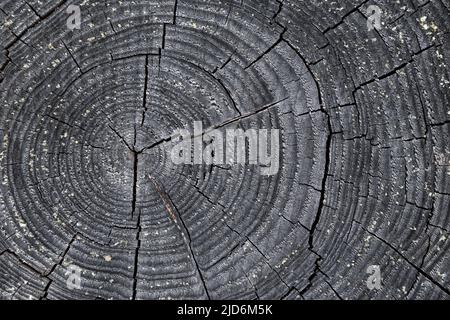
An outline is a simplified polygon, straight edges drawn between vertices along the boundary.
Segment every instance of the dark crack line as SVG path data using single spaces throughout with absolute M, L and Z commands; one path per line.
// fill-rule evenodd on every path
M 230 91 L 229 90 L 225 85 L 221 79 L 217 78 L 216 78 L 210 73 L 205 70 L 205 72 L 206 72 L 216 80 L 225 91 L 230 99 L 233 107 L 238 114 L 241 115 L 243 115 L 237 106 L 236 102 L 232 96 Z M 231 58 L 230 59 L 231 61 Z
M 61 40 L 61 41 L 63 44 L 63 45 L 71 57 L 73 61 L 74 61 L 81 73 L 83 73 L 83 71 L 81 67 L 77 61 L 68 47 L 65 42 Z
M 118 34 L 117 33 L 111 20 L 108 20 L 111 28 L 114 33 L 114 34 Z
M 108 125 L 111 130 L 118 136 L 127 147 L 130 151 L 135 152 L 134 148 L 131 147 L 125 139 L 125 138 L 122 137 L 117 130 L 112 127 L 111 125 Z
M 327 284 L 333 292 L 338 298 L 340 300 L 344 300 L 339 294 L 333 287 L 330 283 L 329 281 L 325 280 L 324 279 L 325 284 L 326 282 Z M 321 273 L 323 274 L 322 271 Z
M 448 295 L 450 296 L 450 290 L 441 284 L 431 276 L 423 270 L 422 270 L 420 266 L 417 266 L 413 263 L 407 258 L 396 248 L 388 242 L 374 233 L 366 229 L 361 223 L 361 222 L 355 220 L 355 221 L 360 227 L 360 228 L 380 241 L 386 245 L 390 248 L 395 252 L 410 265 L 423 276 L 426 278 L 444 292 Z
M 423 97 L 422 98 L 422 93 L 417 82 L 416 81 L 415 85 L 417 92 L 417 96 L 418 96 L 421 107 L 421 109 L 424 125 L 425 132 L 424 133 L 424 137 L 427 137 L 428 135 L 429 128 L 428 127 L 428 120 L 426 108 Z
M 45 114 L 43 115 L 55 121 L 67 126 L 71 128 L 77 128 L 85 132 L 87 131 L 83 128 L 77 125 L 72 125 L 69 123 L 59 119 L 57 117 L 47 114 Z
M 292 287 L 287 291 L 289 292 L 285 293 L 281 298 L 280 296 L 280 300 L 285 300 L 291 293 L 295 291 L 300 295 L 300 293 L 298 289 L 294 287 Z
M 158 183 L 153 177 L 149 176 L 149 178 L 154 185 L 156 190 L 164 204 L 164 205 L 170 216 L 179 228 L 178 220 L 180 221 L 184 231 L 180 230 L 187 243 L 192 259 L 194 263 L 200 279 L 202 283 L 206 294 L 209 301 L 211 298 L 207 287 L 206 282 L 198 262 L 192 246 L 192 239 L 189 230 L 186 225 L 182 217 L 180 212 L 168 194 L 160 187 Z
M 315 261 L 315 266 L 313 272 L 308 278 L 308 284 L 298 293 L 302 296 L 310 289 L 312 288 L 313 284 L 313 282 L 319 273 L 320 271 L 320 266 L 319 264 L 322 259 L 320 255 L 318 254 L 310 247 L 309 250 L 314 254 L 318 257 L 317 258 Z M 309 234 L 312 235 L 312 232 Z
M 286 97 L 282 99 L 275 102 L 273 102 L 262 107 L 254 111 L 244 114 L 241 115 L 237 117 L 232 118 L 228 120 L 226 120 L 219 124 L 213 126 L 212 129 L 207 130 L 201 134 L 203 135 L 215 129 L 218 129 L 233 123 L 253 116 L 263 112 L 277 105 L 282 102 L 286 101 L 290 97 Z
M 135 250 L 134 264 L 133 277 L 132 299 L 132 300 L 136 300 L 137 290 L 137 277 L 138 269 L 139 257 L 139 253 L 141 245 L 140 235 L 142 230 L 141 223 L 141 212 L 139 212 L 137 222 L 137 230 L 136 234 L 137 246 Z
M 175 0 L 174 2 L 173 17 L 173 25 L 176 25 L 177 16 L 178 4 L 178 0 Z
M 324 35 L 330 31 L 338 27 L 342 24 L 344 23 L 345 19 L 351 15 L 352 14 L 359 11 L 360 7 L 361 7 L 369 1 L 367 0 L 366 0 L 359 4 L 359 5 L 348 12 L 343 16 L 342 17 L 340 21 L 334 25 L 329 27 L 322 31 L 322 35 L 323 33 Z
M 425 48 L 420 50 L 412 55 L 409 60 L 395 67 L 390 71 L 382 75 L 375 78 L 362 83 L 356 87 L 353 91 L 353 95 L 359 90 L 364 87 L 370 84 L 375 82 L 380 81 L 394 75 L 400 70 L 411 64 L 415 61 L 415 57 L 432 48 L 436 48 L 442 46 L 439 44 L 440 45 L 431 44 Z
M 61 255 L 61 257 L 58 263 L 54 264 L 50 271 L 45 274 L 44 277 L 48 278 L 56 269 L 58 266 L 62 265 L 63 262 L 67 254 L 76 238 L 79 234 L 80 233 L 76 233 L 68 244 L 66 248 Z M 53 279 L 49 279 L 49 281 L 44 289 L 44 293 L 43 294 L 39 299 L 40 300 L 47 299 L 48 293 L 48 291 L 50 287 L 53 282 Z
M 290 98 L 291 97 L 287 97 L 280 100 L 266 105 L 254 111 L 226 120 L 219 124 L 214 125 L 209 128 L 205 130 L 200 134 L 195 136 L 191 136 L 191 139 L 195 139 L 203 136 L 208 133 L 212 132 L 213 130 L 218 129 L 231 124 L 245 119 L 266 111 Z M 154 148 L 164 143 L 171 141 L 173 139 L 178 137 L 178 135 L 174 135 L 174 136 L 161 139 L 137 152 L 142 153 L 147 150 Z M 310 112 L 304 113 L 309 114 Z
M 152 144 L 146 147 L 139 151 L 136 152 L 140 154 L 143 153 L 145 151 L 152 149 L 164 143 L 171 141 L 173 137 L 168 137 L 170 138 L 164 138 L 160 140 L 159 140 Z
M 22 287 L 23 286 L 27 284 L 25 283 L 20 283 L 20 284 L 16 289 L 11 295 L 11 300 L 16 300 L 15 297 L 16 295 Z
M 31 29 L 38 25 L 40 23 L 45 20 L 49 17 L 61 7 L 65 4 L 66 0 L 64 0 L 58 3 L 58 4 L 43 15 L 38 15 L 39 19 L 32 23 L 23 30 L 17 35 L 15 40 L 14 40 L 6 46 L 4 50 L 7 51 L 18 41 L 19 41 L 22 36 Z
M 239 242 L 234 245 L 228 252 L 217 260 L 210 264 L 209 268 L 213 268 L 229 258 L 237 249 L 242 247 L 242 242 L 239 241 Z
M 420 9 L 424 7 L 430 3 L 432 1 L 430 0 L 427 1 L 421 4 L 415 8 L 415 11 L 414 11 L 409 15 L 411 16 L 417 13 L 419 10 Z M 413 1 L 411 1 L 412 5 L 415 7 L 415 5 Z
M 116 129 L 115 129 L 110 124 L 109 127 L 122 141 L 127 147 L 132 154 L 133 156 L 133 175 L 132 196 L 132 200 L 131 207 L 132 205 L 131 214 L 131 219 L 133 219 L 136 211 L 137 201 L 137 187 L 138 181 L 139 161 L 139 156 L 143 151 L 144 150 L 138 151 L 135 150 L 135 149 L 137 130 L 136 132 L 136 127 L 134 127 L 134 142 L 133 146 L 130 146 L 126 140 L 119 133 Z
M 422 269 L 425 263 L 426 256 L 428 255 L 431 245 L 431 237 L 429 236 L 427 236 L 428 242 L 426 250 L 422 258 L 419 268 Z M 405 297 L 408 297 L 411 292 L 414 288 L 419 279 L 419 278 L 417 275 L 415 280 L 412 284 L 410 288 L 405 295 Z M 427 226 L 427 231 L 428 229 L 428 224 Z M 417 272 L 418 274 L 420 273 L 418 272 Z
M 285 28 L 284 28 L 276 42 L 273 44 L 267 49 L 259 56 L 252 62 L 247 66 L 243 69 L 245 70 L 249 69 L 251 67 L 262 59 L 268 54 L 277 46 L 283 41 L 283 36 L 285 33 L 287 29 Z
M 192 245 L 192 241 L 190 233 L 185 223 L 180 214 L 178 216 L 181 223 L 182 224 L 188 238 L 188 246 L 190 250 L 192 258 L 194 262 L 199 275 L 204 288 L 206 294 L 208 298 L 208 300 L 212 300 L 211 299 L 203 274 L 199 265 L 195 254 Z M 176 211 L 178 211 L 173 202 L 172 203 L 174 206 Z M 171 201 L 170 197 L 169 200 Z
M 225 211 L 223 211 L 227 208 L 224 205 L 219 202 L 216 203 L 211 200 L 211 198 L 206 195 L 195 183 L 192 179 L 185 175 L 181 173 L 180 174 L 186 181 L 188 183 L 203 197 L 214 207 L 217 206 L 221 207 L 223 212 L 225 213 Z
M 38 13 L 36 9 L 26 1 L 25 2 L 31 10 L 32 10 L 34 14 L 42 20 L 42 16 Z
M 257 288 L 255 285 L 248 276 L 246 272 L 241 268 L 244 275 L 248 282 L 252 288 L 256 297 L 257 300 L 261 300 L 260 299 Z
M 308 246 L 310 251 L 317 256 L 315 263 L 315 267 L 314 271 L 308 279 L 309 283 L 299 294 L 303 296 L 304 293 L 312 287 L 313 281 L 316 277 L 319 271 L 319 264 L 322 258 L 314 249 L 314 234 L 316 230 L 325 206 L 325 198 L 327 179 L 329 174 L 331 159 L 332 131 L 331 118 L 328 112 L 324 107 L 320 88 L 319 84 L 306 60 L 294 46 L 290 42 L 285 39 L 283 39 L 291 49 L 295 51 L 305 65 L 314 81 L 317 90 L 320 109 L 325 115 L 327 120 L 327 127 L 328 133 L 325 148 L 325 156 L 324 175 L 321 184 L 321 190 L 318 209 L 314 220 L 311 226 L 308 241 Z
M 262 257 L 263 261 L 276 275 L 289 291 L 291 291 L 291 289 L 296 289 L 295 287 L 287 284 L 285 280 L 281 277 L 280 272 L 276 270 L 276 268 L 272 266 L 269 262 L 270 260 L 258 247 L 249 237 L 248 235 L 244 236 L 239 232 L 231 227 L 229 224 L 224 221 L 223 223 L 233 232 L 237 234 L 242 240 L 240 244 L 241 246 L 245 246 L 245 243 L 249 243 L 259 254 Z M 223 258 L 219 259 L 222 260 Z
M 132 152 L 133 154 L 133 176 L 132 197 L 132 206 L 131 219 L 133 219 L 136 211 L 137 199 L 137 187 L 138 181 L 139 161 L 139 153 L 133 150 Z
M 165 48 L 166 39 L 167 27 L 167 23 L 165 23 L 164 22 L 163 27 L 162 33 L 163 32 L 162 36 L 161 49 L 164 50 Z
M 272 17 L 272 20 L 275 21 L 276 21 L 277 16 L 280 14 L 283 8 L 283 4 L 282 0 L 276 0 L 276 3 L 277 1 L 279 7 L 278 8 L 277 10 Z
M 43 272 L 38 270 L 20 257 L 18 254 L 13 251 L 9 249 L 4 249 L 0 254 L 0 256 L 6 253 L 7 253 L 13 256 L 23 265 L 27 268 L 34 272 L 40 276 L 45 278 L 46 277 L 46 273 Z M 11 236 L 4 240 L 8 240 L 11 237 L 16 235 L 14 234 L 11 235 Z

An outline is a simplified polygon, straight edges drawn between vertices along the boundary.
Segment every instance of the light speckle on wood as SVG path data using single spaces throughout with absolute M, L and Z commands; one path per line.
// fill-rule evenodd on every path
M 450 159 L 449 2 L 441 0 L 380 1 L 216 0 L 55 1 L 45 0 L 0 0 L 0 299 L 448 299 L 450 295 Z M 174 165 L 168 153 L 174 143 L 169 137 L 178 128 L 190 129 L 194 121 L 202 121 L 205 128 L 279 129 L 281 133 L 280 171 L 274 176 L 262 176 L 258 166 L 220 165 Z M 381 28 L 369 31 L 367 25 L 369 3 L 382 7 Z M 81 28 L 72 30 L 67 27 L 68 4 L 81 5 Z M 370 289 L 367 269 L 378 265 L 381 273 L 381 288 Z M 73 266 L 81 269 L 81 289 L 66 286 Z

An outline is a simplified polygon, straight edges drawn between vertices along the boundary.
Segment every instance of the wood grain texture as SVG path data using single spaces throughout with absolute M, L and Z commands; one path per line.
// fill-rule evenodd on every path
M 0 0 L 0 299 L 448 299 L 450 295 L 450 129 L 450 46 L 450 5 L 448 0 L 341 0 L 332 2 L 312 0 L 170 0 L 98 1 Z M 175 143 L 169 137 L 178 128 L 192 129 L 193 121 L 203 121 L 204 127 L 280 129 L 281 134 L 280 171 L 274 176 L 261 176 L 258 166 L 216 165 L 174 165 L 168 154 Z M 68 5 L 80 5 L 82 17 L 81 29 L 70 31 L 66 25 Z M 367 6 L 378 5 L 382 10 L 382 28 L 369 31 L 367 27 Z M 368 290 L 366 269 L 379 264 L 382 274 L 381 290 Z M 69 266 L 82 268 L 80 290 L 66 287 Z

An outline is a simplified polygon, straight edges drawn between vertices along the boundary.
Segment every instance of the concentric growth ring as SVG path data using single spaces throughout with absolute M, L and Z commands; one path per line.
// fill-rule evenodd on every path
M 1 68 L 0 87 L 1 188 L 0 195 L 0 292 L 3 299 L 187 299 L 448 298 L 449 294 L 449 142 L 448 5 L 438 0 L 405 2 L 403 7 L 385 0 L 375 2 L 383 11 L 381 27 L 371 30 L 367 25 L 369 3 L 302 1 L 194 1 L 190 0 L 132 1 L 4 1 L 0 1 Z M 178 130 L 195 131 L 195 122 L 203 125 L 202 137 L 210 130 L 279 130 L 279 163 L 273 175 L 261 174 L 264 164 L 174 163 L 172 152 L 179 142 L 173 134 Z M 381 267 L 382 286 L 375 290 L 366 282 L 372 266 Z M 68 27 L 73 16 L 69 6 L 80 8 L 80 29 Z

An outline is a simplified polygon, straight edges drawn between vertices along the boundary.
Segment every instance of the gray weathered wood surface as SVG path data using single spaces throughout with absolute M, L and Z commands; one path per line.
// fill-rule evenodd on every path
M 449 105 L 450 5 L 448 0 L 341 0 L 337 1 L 295 0 L 168 0 L 100 1 L 0 0 L 0 298 L 5 299 L 391 299 L 448 299 L 450 295 L 450 194 Z M 282 142 L 280 172 L 267 178 L 254 166 L 175 166 L 168 157 L 173 129 L 191 126 L 194 120 L 202 120 L 205 126 L 221 125 L 231 119 L 242 128 L 280 128 Z M 69 30 L 66 25 L 68 5 L 81 5 L 81 29 Z M 367 30 L 368 5 L 378 5 L 382 10 L 380 30 Z M 382 281 L 380 290 L 367 289 L 367 267 L 380 265 Z M 82 269 L 80 289 L 67 288 L 68 269 L 72 264 Z

